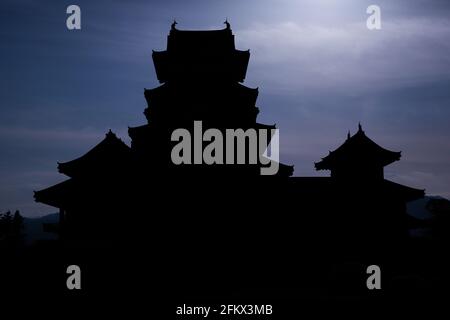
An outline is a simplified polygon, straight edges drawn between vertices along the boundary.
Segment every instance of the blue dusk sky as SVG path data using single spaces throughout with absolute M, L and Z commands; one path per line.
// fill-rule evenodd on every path
M 110 128 L 129 145 L 127 127 L 146 123 L 143 111 L 146 105 L 142 89 L 159 86 L 151 58 L 152 49 L 164 50 L 171 22 L 176 18 L 179 29 L 221 29 L 226 18 L 230 21 L 238 50 L 250 49 L 251 55 L 245 86 L 260 88 L 257 105 L 260 109 L 259 122 L 277 125 L 280 130 L 281 161 L 295 165 L 295 176 L 315 176 L 329 173 L 314 171 L 314 163 L 344 142 L 348 130 L 355 133 L 359 121 L 369 137 L 382 146 L 393 151 L 402 151 L 402 160 L 385 168 L 385 178 L 414 187 L 425 188 L 428 194 L 450 197 L 450 4 L 447 0 L 287 0 L 124 1 L 2 0 L 0 4 L 0 178 L 0 212 L 18 209 L 26 216 L 36 216 L 54 212 L 56 208 L 34 203 L 33 192 L 67 179 L 56 171 L 57 161 L 63 162 L 79 157 L 104 138 Z M 81 7 L 81 30 L 69 31 L 66 27 L 66 7 L 75 3 Z M 382 30 L 368 30 L 366 26 L 366 9 L 372 3 L 381 7 Z

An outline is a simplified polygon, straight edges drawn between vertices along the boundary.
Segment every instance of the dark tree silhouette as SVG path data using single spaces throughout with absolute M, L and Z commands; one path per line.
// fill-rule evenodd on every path
M 0 239 L 4 239 L 10 232 L 11 227 L 12 215 L 10 211 L 8 211 L 5 213 L 0 215 Z
M 10 210 L 5 213 L 0 215 L 0 246 L 4 248 L 21 246 L 23 243 L 23 233 L 22 235 L 23 227 L 23 218 L 17 209 L 13 215 Z

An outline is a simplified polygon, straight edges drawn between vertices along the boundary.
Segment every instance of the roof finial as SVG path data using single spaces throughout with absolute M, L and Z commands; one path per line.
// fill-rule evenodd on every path
M 350 139 L 351 133 L 350 135 L 350 130 L 348 130 L 347 136 L 347 140 Z
M 229 30 L 230 28 L 230 22 L 229 24 L 227 17 L 224 23 L 226 25 L 226 29 Z
M 358 124 L 358 131 L 362 131 L 362 127 L 360 121 Z
M 177 21 L 174 19 L 172 24 L 171 25 L 171 29 L 174 30 L 175 30 L 175 26 L 177 25 Z

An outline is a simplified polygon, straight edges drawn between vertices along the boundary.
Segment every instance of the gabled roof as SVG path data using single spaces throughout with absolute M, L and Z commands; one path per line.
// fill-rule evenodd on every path
M 151 128 L 149 124 L 144 124 L 146 125 L 143 125 L 135 127 L 128 127 L 128 134 L 131 139 L 132 139 L 132 143 L 136 142 L 137 140 L 146 139 L 149 137 L 151 130 Z
M 385 179 L 384 181 L 384 185 L 386 192 L 390 194 L 401 198 L 405 201 L 411 201 L 422 198 L 425 196 L 425 190 L 423 189 L 418 189 L 410 187 L 390 181 Z
M 110 130 L 102 141 L 84 155 L 71 161 L 62 163 L 58 163 L 58 171 L 70 177 L 83 176 L 93 174 L 99 174 L 115 169 L 124 164 L 128 161 L 130 153 L 130 148 Z
M 348 192 L 348 185 L 340 183 L 330 177 L 291 177 L 289 181 L 296 193 L 311 196 L 311 195 L 323 197 L 325 198 L 332 194 L 336 194 L 339 192 Z M 410 187 L 384 179 L 382 181 L 366 186 L 359 191 L 363 192 L 376 190 L 380 195 L 392 197 L 401 201 L 412 201 L 424 197 L 425 193 L 425 189 L 418 189 Z
M 179 30 L 174 26 L 178 23 L 174 22 L 172 25 L 168 39 L 167 48 L 168 51 L 174 50 L 181 51 L 204 50 L 235 50 L 234 42 L 234 38 L 229 24 L 226 20 L 226 28 L 215 30 Z
M 204 83 L 192 84 L 187 88 L 178 86 L 176 88 L 173 84 L 165 83 L 155 88 L 151 89 L 144 88 L 144 96 L 149 107 L 152 106 L 160 107 L 162 105 L 164 106 L 172 102 L 173 96 L 180 95 L 179 99 L 185 104 L 194 101 L 198 104 L 198 99 L 203 98 L 208 100 L 209 102 L 213 96 L 218 102 L 225 101 L 230 104 L 230 108 L 237 104 L 248 106 L 255 106 L 259 92 L 259 88 L 251 88 L 235 82 L 225 86 L 221 83 L 217 84 Z
M 352 136 L 348 135 L 347 140 L 339 147 L 335 151 L 330 151 L 329 155 L 325 157 L 320 161 L 315 163 L 316 170 L 331 170 L 337 167 L 355 164 L 365 165 L 365 164 L 381 166 L 383 167 L 395 161 L 399 160 L 401 156 L 401 152 L 396 152 L 385 149 L 377 144 L 369 138 L 368 139 L 360 124 L 359 126 L 358 132 Z
M 50 187 L 38 191 L 34 191 L 34 198 L 36 202 L 42 203 L 58 208 L 63 208 L 70 204 L 76 194 L 77 190 L 85 189 L 76 182 L 76 181 L 72 179 L 67 180 L 62 182 L 54 185 Z
M 167 42 L 167 49 L 163 51 L 153 51 L 152 56 L 158 80 L 162 83 L 166 82 L 170 80 L 191 79 L 201 80 L 214 78 L 219 79 L 226 79 L 234 81 L 243 82 L 245 77 L 250 56 L 250 52 L 246 51 L 236 50 L 234 38 L 228 22 L 226 21 L 226 28 L 218 30 L 179 30 L 175 28 L 176 21 L 173 24 Z
M 266 124 L 256 123 L 255 128 L 256 129 L 261 130 L 259 129 L 269 130 L 276 129 L 276 124 L 270 125 Z

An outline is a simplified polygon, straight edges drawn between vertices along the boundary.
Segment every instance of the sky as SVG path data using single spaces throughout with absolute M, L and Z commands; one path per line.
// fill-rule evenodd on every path
M 123 1 L 1 0 L 0 8 L 0 212 L 19 209 L 24 216 L 38 216 L 54 212 L 55 208 L 33 202 L 33 190 L 43 189 L 68 178 L 57 172 L 57 161 L 64 162 L 79 157 L 103 139 L 110 128 L 129 145 L 127 128 L 147 123 L 142 111 L 147 107 L 142 90 L 158 86 L 151 55 L 152 50 L 164 50 L 172 19 L 177 19 L 179 29 L 221 29 L 226 18 L 230 22 L 238 50 L 250 50 L 251 55 L 245 85 L 258 88 L 259 123 L 276 124 L 280 131 L 280 156 L 283 163 L 295 165 L 295 176 L 318 176 L 330 173 L 314 171 L 314 163 L 344 142 L 348 131 L 355 134 L 359 121 L 369 137 L 385 148 L 402 152 L 402 160 L 385 168 L 385 177 L 396 182 L 423 189 L 430 195 L 450 196 L 450 40 L 450 2 L 445 0 L 287 0 Z M 68 30 L 66 26 L 66 7 L 76 3 L 81 9 L 81 30 Z M 381 30 L 368 30 L 366 9 L 371 3 L 381 7 Z

